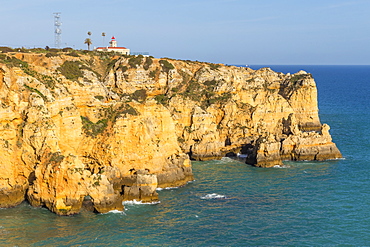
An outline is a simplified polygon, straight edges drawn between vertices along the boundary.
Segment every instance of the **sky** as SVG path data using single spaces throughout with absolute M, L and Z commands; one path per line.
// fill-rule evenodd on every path
M 176 59 L 191 60 L 228 64 L 271 65 L 370 65 L 370 0 L 163 0 L 7 0 L 0 0 L 0 46 L 35 48 L 55 47 L 54 22 L 54 12 L 61 12 L 61 47 L 71 47 L 75 49 L 87 49 L 84 40 L 88 37 L 87 32 L 91 31 L 92 47 L 107 46 L 111 36 L 115 37 L 119 46 L 124 46 L 135 52 L 148 52 L 155 57 L 167 57 Z M 106 38 L 102 37 L 102 32 L 106 33 Z

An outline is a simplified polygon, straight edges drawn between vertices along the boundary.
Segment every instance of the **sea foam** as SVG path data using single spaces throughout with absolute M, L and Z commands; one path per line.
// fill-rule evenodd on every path
M 272 167 L 275 168 L 280 168 L 278 169 L 290 168 L 290 166 L 288 165 L 276 165 Z
M 204 196 L 200 197 L 200 198 L 205 200 L 214 199 L 223 199 L 227 197 L 224 195 L 217 194 L 215 193 L 211 193 L 213 194 L 208 194 Z
M 141 201 L 133 200 L 131 201 L 125 201 L 124 200 L 123 205 L 149 205 L 162 203 L 160 201 L 152 202 L 144 203 Z
M 123 211 L 117 210 L 112 210 L 107 213 L 106 214 L 112 213 L 115 214 L 121 214 L 125 215 L 127 214 Z
M 236 160 L 229 157 L 222 157 L 220 161 L 220 162 L 224 162 L 225 164 L 225 162 L 230 163 L 236 162 L 234 161 Z
M 174 189 L 178 189 L 180 187 L 171 187 L 159 188 L 160 187 L 156 188 L 157 191 L 168 190 Z

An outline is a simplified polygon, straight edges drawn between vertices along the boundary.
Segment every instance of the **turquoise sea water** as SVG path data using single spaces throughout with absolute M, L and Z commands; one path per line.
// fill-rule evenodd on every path
M 65 217 L 57 216 L 45 209 L 33 208 L 26 203 L 12 209 L 0 209 L 0 246 L 283 246 L 370 246 L 370 110 L 370 66 L 270 66 L 273 70 L 293 73 L 303 69 L 313 74 L 319 90 L 319 105 L 321 122 L 330 124 L 332 137 L 346 159 L 322 162 L 287 162 L 285 168 L 273 168 L 265 169 L 252 167 L 240 162 L 226 158 L 219 161 L 193 162 L 195 181 L 182 188 L 159 191 L 161 203 L 152 205 L 128 204 L 124 213 L 94 214 L 90 212 L 83 212 L 77 216 Z M 250 66 L 254 69 L 267 66 Z

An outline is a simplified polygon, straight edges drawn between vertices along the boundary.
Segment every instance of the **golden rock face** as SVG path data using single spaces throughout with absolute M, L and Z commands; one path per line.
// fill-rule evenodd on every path
M 253 165 L 266 167 L 281 164 L 281 160 L 320 160 L 340 157 L 340 152 L 332 142 L 327 125 L 321 125 L 318 114 L 316 85 L 311 75 L 301 71 L 293 75 L 278 73 L 266 68 L 255 71 L 251 69 L 197 62 L 139 57 L 114 57 L 103 54 L 88 55 L 72 53 L 47 54 L 43 53 L 8 53 L 0 58 L 0 152 L 2 159 L 0 163 L 0 207 L 10 207 L 18 204 L 26 198 L 33 206 L 45 206 L 57 214 L 64 215 L 78 213 L 84 205 L 90 204 L 96 212 L 105 212 L 116 209 L 121 210 L 123 200 L 140 200 L 148 202 L 159 200 L 155 188 L 181 186 L 193 179 L 190 158 L 197 160 L 208 160 L 239 153 L 248 153 L 247 162 Z

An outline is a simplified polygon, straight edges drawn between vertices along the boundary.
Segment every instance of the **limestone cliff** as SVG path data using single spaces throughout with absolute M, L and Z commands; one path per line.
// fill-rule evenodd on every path
M 189 157 L 198 160 L 216 159 L 226 155 L 241 153 L 248 153 L 247 163 L 267 167 L 281 164 L 282 160 L 322 160 L 342 157 L 332 141 L 326 125 L 321 125 L 318 115 L 316 86 L 312 76 L 302 71 L 293 75 L 277 73 L 267 68 L 256 71 L 252 69 L 196 62 L 165 59 L 144 58 L 140 56 L 114 56 L 105 54 L 68 52 L 50 53 L 19 53 L 0 54 L 0 151 L 2 158 L 0 165 L 0 207 L 15 206 L 26 198 L 33 206 L 45 206 L 60 215 L 78 214 L 83 204 L 90 203 L 98 213 L 122 208 L 122 200 L 158 201 L 157 187 L 181 186 L 193 179 Z

